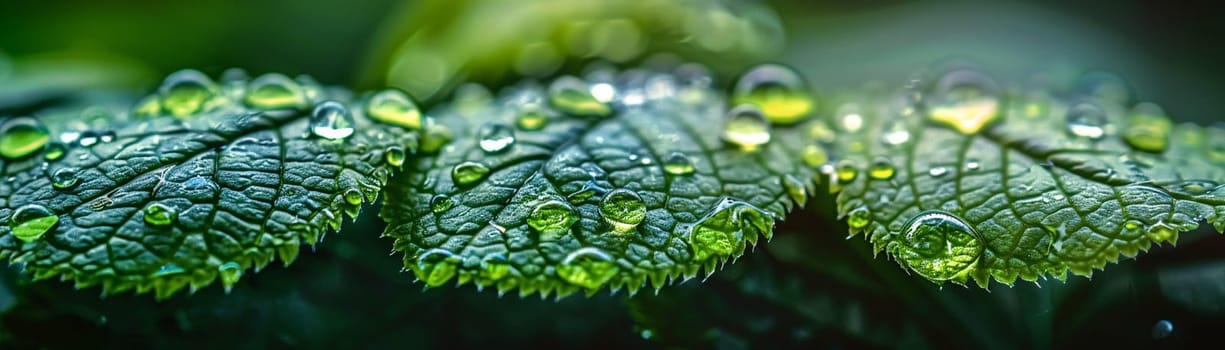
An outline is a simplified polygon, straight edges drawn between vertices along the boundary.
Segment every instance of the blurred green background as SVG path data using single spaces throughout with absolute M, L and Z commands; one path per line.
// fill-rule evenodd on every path
M 1158 102 L 1178 121 L 1221 123 L 1219 96 L 1225 95 L 1225 13 L 1210 2 L 1124 1 L 1032 2 L 910 1 L 567 1 L 563 0 L 491 1 L 234 1 L 65 0 L 52 2 L 8 2 L 0 6 L 0 114 L 19 114 L 52 105 L 90 99 L 100 91 L 120 100 L 151 91 L 162 75 L 187 67 L 215 75 L 233 66 L 257 73 L 310 74 L 322 82 L 364 89 L 399 86 L 429 104 L 440 100 L 464 81 L 496 87 L 518 80 L 581 72 L 593 60 L 628 66 L 660 59 L 652 53 L 667 52 L 708 65 L 724 83 L 752 64 L 776 60 L 800 69 L 817 92 L 858 86 L 873 80 L 899 85 L 915 70 L 951 57 L 970 59 L 1005 81 L 1024 81 L 1037 71 L 1074 75 L 1100 69 L 1124 77 L 1140 100 Z M 15 268 L 6 272 L 0 294 L 0 345 L 15 348 L 121 347 L 126 348 L 314 348 L 611 346 L 624 347 L 740 348 L 773 345 L 826 348 L 1073 347 L 1090 344 L 1177 347 L 1215 338 L 1225 321 L 1225 240 L 1208 231 L 1184 235 L 1177 252 L 1166 246 L 1086 279 L 996 287 L 991 292 L 955 287 L 939 289 L 882 259 L 873 259 L 865 241 L 842 239 L 846 228 L 829 216 L 834 210 L 817 206 L 782 223 L 776 240 L 702 284 L 694 280 L 656 295 L 572 297 L 556 302 L 463 288 L 424 291 L 400 270 L 399 256 L 386 256 L 391 242 L 377 237 L 383 225 L 370 215 L 328 238 L 289 269 L 274 266 L 240 283 L 228 297 L 216 287 L 157 303 L 148 296 L 96 297 L 98 289 L 76 291 L 61 282 L 27 283 Z M 1153 333 L 1159 319 L 1172 321 L 1174 332 L 1158 336 Z

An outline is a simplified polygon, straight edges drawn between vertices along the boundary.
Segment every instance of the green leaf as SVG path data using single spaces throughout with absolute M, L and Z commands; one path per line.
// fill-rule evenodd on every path
M 970 277 L 985 288 L 992 279 L 1011 285 L 1017 278 L 1032 281 L 1049 276 L 1065 280 L 1067 271 L 1086 276 L 1121 258 L 1133 257 L 1157 243 L 1175 243 L 1179 234 L 1208 221 L 1220 231 L 1225 225 L 1225 129 L 1187 124 L 1173 125 L 1158 107 L 1147 103 L 1132 105 L 1121 81 L 1089 77 L 1076 89 L 1014 89 L 1003 92 L 990 77 L 969 69 L 952 69 L 916 90 L 841 99 L 842 106 L 819 128 L 833 125 L 840 135 L 825 146 L 843 158 L 827 171 L 842 189 L 837 199 L 839 215 L 846 217 L 853 234 L 865 233 L 877 252 L 884 250 L 902 266 L 934 282 L 965 283 Z
M 131 113 L 105 106 L 54 111 L 31 117 L 9 117 L 0 122 L 0 169 L 6 178 L 0 188 L 0 255 L 20 264 L 37 279 L 58 278 L 74 281 L 78 288 L 101 284 L 104 295 L 134 289 L 138 292 L 153 290 L 162 299 L 189 284 L 194 291 L 220 277 L 227 290 L 249 269 L 260 270 L 277 256 L 287 265 L 297 257 L 301 243 L 316 244 L 329 229 L 337 230 L 344 215 L 355 216 L 363 202 L 372 202 L 415 139 L 404 129 L 377 124 L 374 120 L 416 112 L 414 104 L 397 115 L 381 105 L 362 108 L 367 98 L 351 99 L 347 91 L 327 91 L 305 76 L 295 80 L 274 73 L 251 81 L 234 71 L 219 85 L 201 73 L 187 70 L 170 75 L 157 94 L 140 101 Z
M 458 96 L 455 103 L 437 108 L 423 138 L 423 152 L 441 136 L 451 142 L 409 163 L 403 175 L 392 179 L 381 216 L 390 223 L 385 235 L 395 238 L 395 250 L 404 253 L 404 266 L 429 286 L 440 286 L 451 281 L 495 287 L 501 292 L 517 289 L 521 295 L 557 293 L 560 297 L 582 289 L 590 295 L 606 286 L 615 291 L 623 287 L 633 293 L 649 281 L 656 289 L 676 279 L 695 277 L 702 268 L 710 275 L 723 263 L 739 256 L 761 236 L 770 239 L 775 221 L 804 200 L 812 185 L 807 168 L 787 159 L 800 148 L 795 137 L 780 137 L 796 128 L 776 125 L 771 133 L 763 115 L 752 107 L 736 108 L 730 120 L 721 95 L 705 85 L 708 79 L 682 79 L 670 74 L 633 70 L 620 73 L 599 70 L 593 76 L 614 77 L 624 83 L 601 85 L 605 80 L 556 79 L 548 89 L 530 85 L 510 88 L 497 99 L 482 99 L 480 93 Z

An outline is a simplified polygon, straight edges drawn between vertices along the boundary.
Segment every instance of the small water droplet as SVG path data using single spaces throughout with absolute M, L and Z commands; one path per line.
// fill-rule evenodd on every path
M 844 184 L 850 183 L 856 179 L 858 175 L 858 169 L 853 161 L 847 160 L 838 161 L 836 172 L 836 177 L 839 183 Z
M 438 287 L 443 285 L 452 279 L 458 273 L 458 266 L 461 261 L 459 257 L 447 250 L 434 248 L 421 253 L 417 259 L 417 263 L 413 270 L 417 278 L 431 287 Z
M 0 125 L 0 156 L 10 159 L 14 159 L 24 157 L 44 148 L 50 140 L 50 134 L 36 118 L 22 116 L 9 118 Z
M 67 147 L 63 143 L 57 142 L 50 142 L 46 147 L 44 153 L 44 159 L 47 161 L 56 161 L 60 159 L 65 155 L 67 151 Z
M 557 109 L 570 114 L 584 116 L 606 116 L 612 112 L 610 107 L 596 98 L 587 87 L 585 82 L 573 76 L 564 76 L 553 81 L 549 88 L 548 94 L 550 105 Z
M 1067 131 L 1071 136 L 1089 139 L 1095 141 L 1101 139 L 1105 134 L 1105 126 L 1107 119 L 1105 110 L 1095 103 L 1087 101 L 1082 101 L 1069 109 L 1066 116 L 1067 124 Z
M 751 104 L 760 109 L 769 122 L 777 124 L 792 124 L 800 121 L 809 116 L 816 104 L 804 81 L 796 71 L 788 67 L 775 64 L 763 64 L 755 67 L 744 74 L 737 81 L 733 94 L 733 100 L 735 104 Z
M 52 172 L 49 177 L 54 188 L 59 189 L 67 189 L 76 185 L 79 181 L 76 168 L 67 167 L 57 169 Z
M 967 172 L 971 172 L 979 170 L 981 168 L 981 164 L 977 161 L 971 160 L 966 162 L 965 167 L 965 168 Z
M 480 163 L 470 161 L 466 161 L 457 165 L 452 168 L 451 174 L 453 182 L 459 186 L 465 186 L 473 184 L 483 179 L 489 174 L 490 170 L 488 167 Z
M 27 204 L 16 209 L 11 216 L 9 226 L 13 236 L 25 242 L 35 242 L 59 222 L 59 217 L 42 205 L 34 204 Z
M 376 120 L 382 122 L 403 127 L 410 130 L 418 130 L 422 128 L 422 114 L 416 103 L 402 91 L 393 89 L 388 89 L 380 92 L 374 95 L 367 101 L 365 106 L 367 114 Z
M 282 74 L 271 73 L 260 76 L 251 82 L 244 97 L 244 102 L 249 106 L 265 110 L 286 109 L 302 109 L 308 106 L 308 101 L 303 88 L 295 81 Z
M 867 207 L 861 206 L 851 210 L 848 214 L 847 221 L 848 225 L 851 229 L 856 231 L 861 230 L 869 225 L 871 221 L 871 215 L 870 211 Z
M 548 124 L 548 116 L 540 105 L 533 103 L 524 103 L 519 109 L 516 118 L 516 126 L 520 129 L 526 131 L 533 131 L 542 129 Z
M 159 88 L 160 103 L 164 111 L 179 117 L 192 115 L 203 110 L 208 101 L 214 97 L 216 89 L 216 84 L 204 74 L 196 70 L 186 69 L 169 74 Z
M 1151 332 L 1153 339 L 1158 340 L 1164 339 L 1168 337 L 1172 334 L 1174 330 L 1174 326 L 1171 321 L 1167 320 L 1160 320 L 1154 324 Z
M 146 224 L 162 227 L 171 225 L 176 221 L 178 213 L 176 209 L 168 205 L 160 203 L 151 203 L 143 210 L 143 218 Z
M 948 168 L 940 166 L 939 166 L 931 168 L 928 172 L 931 177 L 940 177 L 948 173 Z
M 893 119 L 888 122 L 884 129 L 882 140 L 886 145 L 896 146 L 904 144 L 910 141 L 911 136 L 909 132 L 906 128 L 906 123 L 901 120 Z
M 551 200 L 534 207 L 529 216 L 527 222 L 530 227 L 541 234 L 541 240 L 554 240 L 564 234 L 569 232 L 570 228 L 578 219 L 572 207 L 568 204 L 555 200 Z
M 769 142 L 771 138 L 771 127 L 760 110 L 752 105 L 740 105 L 728 112 L 722 135 L 722 139 L 729 143 L 736 145 L 745 150 L 753 150 Z
M 851 103 L 845 103 L 847 104 L 840 105 L 835 113 L 837 120 L 837 125 L 841 127 L 845 132 L 855 133 L 859 131 L 863 128 L 865 122 L 861 108 L 857 104 Z M 832 139 L 835 137 L 832 131 L 828 131 L 831 135 L 827 138 Z M 813 129 L 809 131 L 812 133 Z
M 354 132 L 355 123 L 353 117 L 345 107 L 341 103 L 333 101 L 327 101 L 317 105 L 312 114 L 310 121 L 310 129 L 311 133 L 317 136 L 333 140 L 340 140 L 351 136 Z
M 663 168 L 666 173 L 679 176 L 692 174 L 695 170 L 692 161 L 688 155 L 680 152 L 672 152 L 664 159 Z
M 512 146 L 515 141 L 514 130 L 506 124 L 491 122 L 483 125 L 478 133 L 479 140 L 478 144 L 481 149 L 487 153 L 495 153 L 503 151 Z
M 437 194 L 431 198 L 430 202 L 431 210 L 436 214 L 440 214 L 452 208 L 455 202 L 447 195 L 443 194 Z
M 642 198 L 634 191 L 623 189 L 617 189 L 607 193 L 602 200 L 599 206 L 600 213 L 605 222 L 612 226 L 616 231 L 623 232 L 633 231 L 645 218 L 647 210 L 646 205 Z
M 935 84 L 931 102 L 928 108 L 929 119 L 937 123 L 946 125 L 963 134 L 976 134 L 985 127 L 990 125 L 999 120 L 999 99 L 998 86 L 989 76 L 973 70 L 962 69 L 948 72 Z
M 873 161 L 873 162 L 869 168 L 868 173 L 869 177 L 876 180 L 891 180 L 895 175 L 896 169 L 888 157 L 880 157 Z
M 387 164 L 393 167 L 401 167 L 406 159 L 406 154 L 405 150 L 401 147 L 397 146 L 390 146 L 385 150 L 384 155 L 385 160 Z
M 557 275 L 569 283 L 591 290 L 599 289 L 619 272 L 619 268 L 608 253 L 593 247 L 584 247 L 570 253 L 556 268 Z
M 343 193 L 343 197 L 346 203 L 354 206 L 361 205 L 364 199 L 364 196 L 361 191 L 355 188 L 350 188 Z
M 963 283 L 976 264 L 984 249 L 984 245 L 981 235 L 962 219 L 950 213 L 937 210 L 929 210 L 917 214 L 909 219 L 904 226 L 901 244 L 887 246 L 888 251 L 904 265 L 924 277 L 934 281 L 952 280 Z
M 1160 106 L 1152 103 L 1140 103 L 1133 108 L 1128 118 L 1128 124 L 1122 135 L 1125 142 L 1134 149 L 1145 152 L 1156 153 L 1161 153 L 1168 147 L 1171 122 Z
M 233 286 L 239 281 L 243 274 L 243 268 L 236 262 L 231 261 L 222 264 L 218 266 L 218 274 L 227 293 L 229 293 Z

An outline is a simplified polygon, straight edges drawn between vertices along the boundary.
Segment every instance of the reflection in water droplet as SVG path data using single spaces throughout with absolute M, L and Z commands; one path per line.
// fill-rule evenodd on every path
M 490 170 L 488 167 L 480 163 L 468 161 L 456 165 L 452 169 L 451 174 L 453 182 L 459 186 L 465 186 L 473 184 L 483 179 L 489 174 Z
M 1107 118 L 1105 110 L 1095 103 L 1087 101 L 1082 101 L 1069 109 L 1066 116 L 1067 124 L 1067 132 L 1071 135 L 1077 137 L 1086 138 L 1092 140 L 1100 140 L 1105 134 L 1105 125 Z
M 381 122 L 403 127 L 410 130 L 419 130 L 422 126 L 422 114 L 416 103 L 403 92 L 395 89 L 388 89 L 375 94 L 367 101 L 365 106 L 367 115 L 376 120 Z
M 308 106 L 308 102 L 302 87 L 295 81 L 282 74 L 270 73 L 259 77 L 251 82 L 244 97 L 244 102 L 248 105 L 256 108 L 269 110 L 276 109 L 301 109 Z
M 526 103 L 520 106 L 515 123 L 518 128 L 525 131 L 533 131 L 542 129 L 548 124 L 548 117 L 543 108 L 535 103 Z
M 385 160 L 387 164 L 393 167 L 401 167 L 406 159 L 406 154 L 405 150 L 401 147 L 397 146 L 391 146 L 386 149 L 384 155 Z
M 177 218 L 178 213 L 177 210 L 170 206 L 160 203 L 151 203 L 143 210 L 143 218 L 146 224 L 154 226 L 168 226 L 174 223 Z
M 1153 153 L 1162 153 L 1168 147 L 1171 122 L 1162 108 L 1154 103 L 1140 103 L 1133 108 L 1128 118 L 1128 124 L 1122 135 L 1125 142 L 1134 149 L 1141 151 Z
M 587 88 L 586 83 L 579 79 L 572 76 L 564 76 L 556 80 L 550 85 L 548 94 L 550 105 L 559 110 L 570 114 L 584 116 L 605 116 L 611 113 L 611 109 L 606 103 L 602 102 L 592 95 Z
M 839 183 L 846 184 L 851 182 L 857 178 L 858 174 L 858 170 L 854 162 L 849 160 L 843 160 L 838 162 L 836 173 L 836 177 Z
M 869 177 L 876 180 L 890 180 L 895 176 L 896 170 L 893 164 L 888 158 L 880 157 L 873 162 L 868 171 Z
M 57 189 L 67 189 L 76 185 L 79 181 L 76 168 L 66 167 L 68 168 L 59 168 L 50 173 L 50 179 L 53 187 Z
M 455 202 L 447 195 L 443 194 L 437 194 L 432 197 L 430 201 L 431 211 L 436 214 L 440 214 L 452 208 Z
M 543 241 L 555 240 L 568 232 L 573 224 L 578 221 L 577 215 L 569 204 L 554 200 L 550 200 L 535 207 L 529 215 L 527 222 L 530 227 L 540 233 L 540 239 Z
M 861 206 L 852 210 L 848 213 L 847 220 L 848 225 L 851 229 L 856 231 L 861 230 L 869 225 L 871 221 L 871 214 L 868 208 L 863 206 Z
M 638 194 L 633 191 L 624 189 L 617 189 L 607 193 L 602 200 L 599 206 L 600 213 L 605 222 L 612 226 L 614 230 L 621 232 L 633 231 L 645 218 L 647 210 L 645 202 Z
M 34 204 L 27 204 L 16 209 L 10 217 L 9 227 L 13 236 L 25 242 L 35 242 L 59 222 L 59 217 L 42 205 Z
M 0 156 L 9 159 L 14 159 L 24 157 L 44 148 L 50 140 L 50 134 L 36 118 L 21 116 L 6 119 L 0 126 Z
M 44 159 L 48 161 L 56 161 L 60 159 L 65 155 L 67 151 L 67 147 L 63 143 L 57 142 L 52 142 L 46 145 L 44 153 Z
M 481 149 L 487 153 L 497 153 L 505 150 L 515 142 L 514 130 L 507 125 L 501 123 L 491 122 L 483 125 L 478 133 L 479 140 L 478 144 Z
M 887 250 L 906 267 L 932 281 L 941 281 L 952 280 L 960 283 L 964 282 L 977 264 L 985 246 L 980 234 L 961 218 L 947 212 L 935 210 L 929 210 L 917 214 L 908 220 L 904 226 L 902 241 L 887 246 Z
M 353 117 L 345 107 L 338 102 L 332 101 L 327 101 L 317 105 L 312 114 L 310 121 L 310 129 L 311 133 L 317 136 L 333 140 L 340 140 L 351 136 L 354 132 L 355 123 Z
M 753 150 L 770 141 L 771 137 L 769 124 L 760 110 L 751 105 L 740 105 L 728 112 L 722 135 L 722 139 L 745 150 Z
M 218 266 L 218 273 L 225 289 L 228 294 L 234 285 L 239 281 L 243 274 L 243 268 L 236 262 L 231 261 L 222 264 Z
M 695 169 L 690 157 L 683 153 L 679 152 L 672 152 L 664 159 L 663 168 L 666 173 L 673 175 L 688 175 L 693 173 Z
M 416 277 L 430 287 L 438 287 L 443 285 L 452 279 L 457 273 L 459 264 L 461 260 L 459 257 L 449 251 L 435 248 L 426 251 L 420 254 L 413 269 Z
M 346 203 L 356 206 L 362 204 L 364 197 L 360 190 L 353 188 L 347 190 L 343 193 L 343 197 Z
M 764 64 L 753 68 L 738 79 L 733 94 L 733 103 L 738 104 L 750 104 L 759 108 L 763 113 L 769 122 L 777 124 L 793 124 L 809 116 L 815 105 L 814 99 L 810 93 L 805 82 L 795 70 L 787 67 L 775 64 Z
M 577 286 L 592 290 L 598 289 L 610 280 L 619 272 L 619 268 L 609 254 L 597 248 L 589 247 L 584 247 L 570 253 L 556 268 L 557 275 L 566 281 Z
M 216 90 L 216 85 L 212 80 L 199 71 L 187 69 L 178 71 L 169 75 L 158 89 L 162 108 L 171 115 L 180 117 L 194 114 L 201 111 L 209 100 L 213 98 Z
M 929 175 L 933 177 L 940 177 L 948 173 L 948 168 L 944 167 L 937 166 L 932 168 L 928 170 Z
M 937 123 L 946 125 L 963 134 L 976 134 L 985 127 L 990 125 L 999 120 L 999 111 L 1000 99 L 997 84 L 988 75 L 972 70 L 961 69 L 948 72 L 935 84 L 928 110 L 929 119 Z

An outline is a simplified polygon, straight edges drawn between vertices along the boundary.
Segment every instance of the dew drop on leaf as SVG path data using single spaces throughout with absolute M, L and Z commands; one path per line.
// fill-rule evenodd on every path
M 360 205 L 363 201 L 364 197 L 360 190 L 353 188 L 347 190 L 343 193 L 343 197 L 346 203 L 350 205 Z
M 854 209 L 848 213 L 847 222 L 849 227 L 853 230 L 860 230 L 868 226 L 871 220 L 871 215 L 868 208 L 861 206 Z
M 898 146 L 907 143 L 911 137 L 910 133 L 907 129 L 904 121 L 896 119 L 891 119 L 884 129 L 882 140 L 885 144 L 892 146 Z
M 874 160 L 868 170 L 869 177 L 876 180 L 889 180 L 893 178 L 896 172 L 895 167 L 889 159 L 884 157 L 877 158 L 879 159 Z
M 406 159 L 406 154 L 405 150 L 401 147 L 397 146 L 391 146 L 386 149 L 384 153 L 385 160 L 387 164 L 393 167 L 398 167 L 402 166 Z
M 515 123 L 520 130 L 529 131 L 539 130 L 545 127 L 548 122 L 548 117 L 544 110 L 536 103 L 526 103 L 521 106 L 517 112 Z
M 981 235 L 960 217 L 947 212 L 936 210 L 929 210 L 917 214 L 909 219 L 903 226 L 903 241 L 898 245 L 892 245 L 887 248 L 900 263 L 922 276 L 934 281 L 954 280 L 958 282 L 964 282 L 973 266 L 975 266 L 985 247 Z
M 745 150 L 753 150 L 770 141 L 771 137 L 770 125 L 760 110 L 756 106 L 746 104 L 738 106 L 728 111 L 722 134 L 722 139 Z
M 308 101 L 303 88 L 295 81 L 282 74 L 276 73 L 269 73 L 261 76 L 252 81 L 243 97 L 243 101 L 249 106 L 256 108 L 268 110 L 285 109 L 301 109 L 308 106 Z
M 601 201 L 599 208 L 600 213 L 605 222 L 612 226 L 614 230 L 621 232 L 625 232 L 633 230 L 645 219 L 647 210 L 646 205 L 642 198 L 634 191 L 623 189 L 617 189 L 607 193 Z
M 1000 99 L 997 84 L 988 75 L 972 70 L 962 69 L 948 72 L 937 81 L 932 92 L 932 96 L 928 106 L 928 116 L 931 121 L 948 126 L 961 133 L 968 135 L 977 133 L 985 127 L 999 120 L 999 111 Z
M 496 153 L 501 152 L 512 146 L 515 141 L 514 130 L 506 124 L 492 122 L 482 125 L 478 133 L 478 145 L 485 153 Z
M 402 91 L 392 89 L 388 89 L 374 94 L 366 103 L 365 107 L 367 115 L 381 122 L 403 127 L 410 130 L 417 130 L 421 129 L 423 125 L 422 114 L 417 104 Z
M 417 258 L 417 263 L 413 270 L 419 280 L 423 281 L 427 286 L 434 287 L 438 287 L 443 285 L 449 281 L 457 274 L 460 258 L 454 254 L 446 250 L 436 248 L 425 251 Z
M 550 105 L 559 110 L 573 115 L 586 116 L 605 116 L 613 112 L 609 106 L 592 95 L 584 81 L 572 76 L 565 76 L 555 80 L 549 87 L 548 96 Z
M 24 157 L 44 148 L 50 140 L 50 134 L 36 118 L 23 116 L 6 119 L 0 127 L 0 156 L 10 159 L 14 159 Z
M 328 101 L 318 104 L 312 113 L 310 121 L 310 132 L 317 136 L 333 140 L 340 140 L 351 136 L 354 132 L 355 123 L 353 117 L 345 107 L 341 103 L 333 101 Z
M 18 208 L 12 213 L 9 224 L 11 233 L 17 238 L 25 242 L 35 242 L 59 222 L 59 217 L 42 205 L 34 204 L 28 204 Z
M 176 209 L 165 204 L 159 203 L 152 203 L 145 207 L 143 211 L 143 218 L 146 224 L 154 226 L 162 227 L 171 225 L 176 221 L 178 214 Z
M 541 240 L 553 240 L 569 231 L 571 227 L 578 219 L 573 209 L 569 204 L 554 200 L 551 200 L 534 207 L 527 220 L 527 225 L 541 234 Z
M 584 247 L 569 253 L 556 269 L 557 275 L 566 281 L 577 286 L 592 290 L 598 289 L 606 283 L 619 272 L 619 268 L 608 253 L 593 247 Z
M 467 161 L 454 166 L 451 171 L 451 176 L 454 183 L 459 186 L 465 186 L 473 184 L 483 179 L 489 174 L 490 170 L 488 167 L 480 163 L 469 161 Z
M 787 125 L 798 122 L 809 116 L 815 106 L 815 101 L 804 81 L 796 71 L 788 67 L 775 64 L 765 64 L 754 67 L 739 78 L 733 92 L 733 101 L 735 105 L 750 104 L 759 108 L 770 123 Z
M 1168 146 L 1171 123 L 1163 110 L 1158 105 L 1151 103 L 1140 103 L 1133 108 L 1128 118 L 1128 124 L 1124 130 L 1122 136 L 1125 142 L 1134 149 L 1145 152 L 1156 153 L 1164 152 Z
M 170 74 L 163 82 L 159 89 L 160 103 L 164 111 L 174 116 L 180 117 L 192 115 L 201 111 L 210 99 L 214 97 L 216 86 L 212 80 L 202 73 L 195 70 L 185 69 Z
M 939 166 L 929 169 L 928 174 L 933 177 L 941 177 L 948 173 L 948 168 L 940 166 Z
M 837 120 L 837 125 L 843 130 L 847 132 L 854 133 L 860 131 L 864 125 L 864 118 L 861 109 L 857 104 L 851 103 L 840 105 L 835 113 Z M 833 131 L 827 128 L 826 131 L 830 136 L 823 137 L 831 140 L 835 137 Z M 814 125 L 814 129 L 810 129 L 810 133 L 815 133 L 817 131 L 816 126 L 824 126 L 819 123 Z
M 667 174 L 682 176 L 692 174 L 695 170 L 692 161 L 688 155 L 680 152 L 671 152 L 664 160 L 663 165 L 663 169 Z
M 1101 139 L 1105 134 L 1106 112 L 1096 103 L 1088 101 L 1082 101 L 1069 108 L 1066 118 L 1068 134 L 1072 136 L 1091 140 L 1095 141 Z
M 854 181 L 858 176 L 858 169 L 853 161 L 849 160 L 843 160 L 838 162 L 836 170 L 836 177 L 839 183 L 844 184 Z
M 227 293 L 229 293 L 233 286 L 239 281 L 243 274 L 243 269 L 239 263 L 231 261 L 222 264 L 218 266 L 218 274 Z
M 57 189 L 67 189 L 75 186 L 79 181 L 76 168 L 67 167 L 65 168 L 60 168 L 55 170 L 50 173 L 50 178 L 52 186 Z
M 44 159 L 48 161 L 56 161 L 60 159 L 65 155 L 67 151 L 67 147 L 63 143 L 57 142 L 50 142 L 46 147 L 44 153 Z

